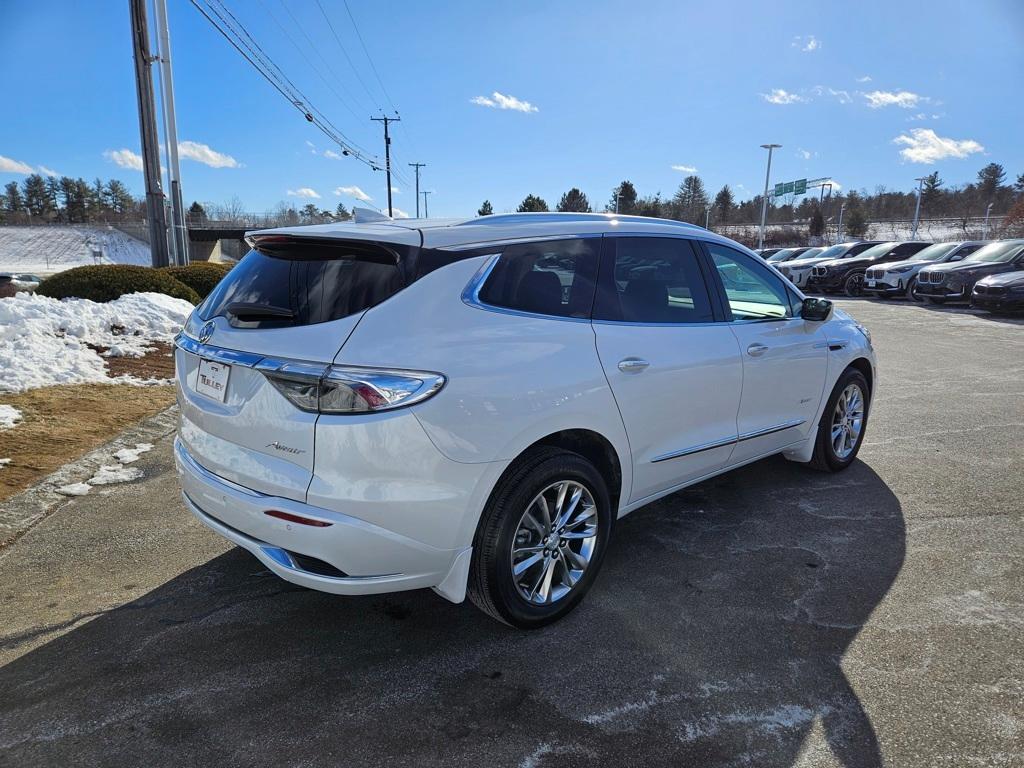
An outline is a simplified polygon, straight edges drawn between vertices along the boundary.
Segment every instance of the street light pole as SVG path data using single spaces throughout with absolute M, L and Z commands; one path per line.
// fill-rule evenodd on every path
M 706 212 L 705 229 L 708 230 L 709 228 L 709 222 L 711 207 L 707 207 Z
M 994 205 L 994 203 L 990 202 L 987 207 L 984 221 L 983 230 L 983 235 L 982 240 L 987 239 L 989 224 L 990 212 Z
M 914 218 L 911 236 L 911 240 L 916 240 L 919 226 L 919 216 L 920 212 L 923 183 L 928 177 L 920 177 L 914 180 L 917 181 L 919 185 Z
M 760 147 L 768 150 L 768 157 L 766 175 L 762 205 L 758 250 L 763 249 L 766 222 L 768 187 L 769 187 L 772 153 L 775 148 L 781 148 L 781 144 L 764 144 Z
M 837 243 L 840 242 L 842 235 L 842 222 L 846 204 L 847 203 L 843 202 L 840 209 L 837 226 L 836 241 Z

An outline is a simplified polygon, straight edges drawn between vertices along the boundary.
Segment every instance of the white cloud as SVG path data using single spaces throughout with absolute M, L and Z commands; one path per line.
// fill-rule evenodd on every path
M 871 91 L 863 94 L 869 108 L 877 109 L 889 106 L 896 106 L 907 109 L 916 108 L 919 104 L 930 102 L 929 98 L 907 91 L 890 92 L 886 91 Z
M 527 101 L 524 101 L 510 95 L 505 95 L 495 90 L 490 97 L 484 96 L 477 96 L 470 99 L 471 103 L 482 106 L 504 110 L 513 110 L 527 113 L 538 112 L 539 108 Z
M 127 148 L 123 148 L 118 150 L 108 150 L 104 151 L 103 156 L 109 161 L 113 162 L 121 168 L 129 169 L 139 171 L 143 171 L 143 160 L 142 156 Z
M 766 94 L 761 94 L 761 97 L 766 101 L 773 104 L 784 105 L 807 102 L 808 98 L 792 93 L 788 92 L 783 89 L 776 88 L 771 90 L 771 92 Z
M 366 193 L 359 187 L 355 185 L 350 186 L 339 186 L 334 191 L 334 195 L 339 196 L 349 196 L 363 202 L 371 201 L 373 198 Z
M 852 97 L 848 91 L 819 85 L 810 90 L 816 96 L 830 96 L 836 98 L 841 104 L 847 104 L 852 102 Z
M 39 165 L 37 170 L 44 175 L 54 177 L 58 177 L 62 175 L 58 172 L 51 169 L 43 165 Z
M 675 164 L 671 166 L 672 171 L 673 170 L 686 173 L 697 173 L 698 169 L 693 166 L 682 164 Z
M 938 136 L 933 129 L 916 128 L 910 130 L 909 134 L 903 134 L 893 139 L 893 143 L 904 146 L 900 151 L 900 155 L 909 162 L 928 164 L 947 158 L 965 158 L 972 154 L 983 152 L 984 148 L 979 142 L 970 139 L 958 140 Z
M 33 173 L 33 169 L 29 164 L 0 155 L 0 172 L 6 173 L 29 174 Z
M 872 80 L 871 76 L 867 75 L 866 75 L 856 79 L 856 82 L 860 83 L 864 83 L 871 82 Z
M 401 190 L 397 187 L 393 186 L 390 189 L 393 194 L 401 194 Z
M 178 146 L 181 157 L 195 161 L 214 168 L 236 168 L 241 166 L 232 156 L 215 151 L 206 144 L 190 141 L 181 141 Z
M 302 187 L 295 190 L 287 190 L 287 195 L 303 198 L 318 199 L 321 197 L 315 190 L 307 187 Z
M 817 153 L 802 148 L 798 148 L 796 153 L 797 157 L 807 160 L 817 156 Z
M 819 49 L 821 45 L 820 41 L 815 36 L 811 35 L 805 38 L 798 36 L 794 37 L 790 47 L 798 48 L 804 52 L 812 52 Z
M 342 159 L 342 155 L 330 149 L 328 149 L 323 151 L 323 156 L 330 159 L 334 159 L 338 160 Z
M 410 218 L 408 213 L 396 207 L 392 206 L 393 216 L 395 218 Z

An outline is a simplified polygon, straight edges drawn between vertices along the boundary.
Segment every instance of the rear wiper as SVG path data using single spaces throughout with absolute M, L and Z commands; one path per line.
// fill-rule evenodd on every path
M 295 314 L 292 310 L 282 307 L 271 305 L 243 302 L 235 302 L 227 305 L 226 312 L 242 322 L 251 322 L 268 319 L 294 320 Z

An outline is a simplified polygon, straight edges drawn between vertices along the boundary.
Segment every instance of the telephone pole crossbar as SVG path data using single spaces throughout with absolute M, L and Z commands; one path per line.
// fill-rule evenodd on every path
M 371 121 L 382 122 L 384 126 L 386 179 L 387 187 L 388 213 L 389 217 L 393 217 L 392 195 L 391 172 L 390 149 L 389 123 L 394 122 L 400 122 L 401 118 L 399 116 L 393 117 L 383 116 L 381 117 L 370 117 Z

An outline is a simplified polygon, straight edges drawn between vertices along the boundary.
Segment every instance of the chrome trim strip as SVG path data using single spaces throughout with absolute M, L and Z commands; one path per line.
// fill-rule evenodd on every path
M 202 358 L 228 364 L 246 367 L 255 367 L 265 356 L 232 350 L 202 343 L 186 335 L 182 331 L 175 336 L 174 343 L 178 348 Z
M 800 426 L 804 424 L 807 420 L 802 419 L 790 421 L 780 425 L 745 433 L 741 433 L 738 437 L 738 442 L 753 439 Z
M 735 444 L 737 440 L 736 436 L 727 439 L 715 441 L 698 445 L 685 449 L 664 454 L 651 459 L 651 463 L 656 463 L 701 452 Z

